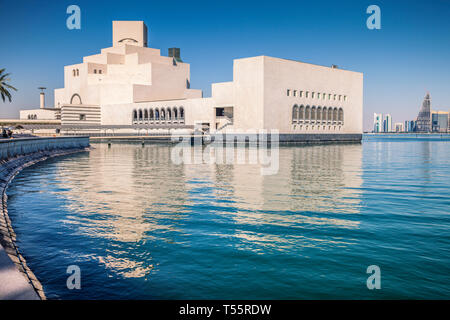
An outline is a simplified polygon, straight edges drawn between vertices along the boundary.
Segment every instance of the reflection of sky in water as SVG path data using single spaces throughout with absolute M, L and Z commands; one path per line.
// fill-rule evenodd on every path
M 51 263 L 63 266 L 78 263 L 87 273 L 88 282 L 83 297 L 96 298 L 293 298 L 348 297 L 356 280 L 365 283 L 365 268 L 377 258 L 368 258 L 368 248 L 393 247 L 392 242 L 385 243 L 379 231 L 399 223 L 395 220 L 377 223 L 378 215 L 391 196 L 412 197 L 416 195 L 399 188 L 409 175 L 431 181 L 434 171 L 422 167 L 400 174 L 402 179 L 394 180 L 385 172 L 392 169 L 395 174 L 407 169 L 405 162 L 410 161 L 446 167 L 434 158 L 430 146 L 400 151 L 384 142 L 371 141 L 363 145 L 329 145 L 280 147 L 279 171 L 276 175 L 262 176 L 258 164 L 208 164 L 174 165 L 170 159 L 171 147 L 166 145 L 113 144 L 110 149 L 104 144 L 96 144 L 90 153 L 51 161 L 29 168 L 17 177 L 10 189 L 10 209 L 23 250 L 30 257 L 29 262 L 42 280 L 47 291 L 55 296 L 77 298 L 76 293 L 67 292 L 63 286 L 65 273 L 58 275 Z M 354 293 L 361 297 L 369 295 L 359 287 Z M 414 180 L 418 188 L 428 190 L 428 186 Z M 336 286 L 345 289 L 340 295 L 333 290 Z M 339 275 L 344 279 L 354 279 L 346 283 L 338 282 Z M 383 250 L 380 261 L 388 258 Z M 392 210 L 393 214 L 409 214 Z M 356 266 L 364 271 L 359 275 Z M 23 213 L 16 217 L 14 211 Z M 33 203 L 32 210 L 26 203 Z

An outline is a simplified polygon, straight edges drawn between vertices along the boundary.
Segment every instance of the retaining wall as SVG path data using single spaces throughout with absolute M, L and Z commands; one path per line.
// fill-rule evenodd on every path
M 70 154 L 86 150 L 89 145 L 89 137 L 84 136 L 72 137 L 34 138 L 22 138 L 16 139 L 0 140 L 0 255 L 0 299 L 45 299 L 45 295 L 41 284 L 27 265 L 26 261 L 16 244 L 16 237 L 9 218 L 7 208 L 7 199 L 6 190 L 9 183 L 22 169 L 40 161 L 53 157 Z

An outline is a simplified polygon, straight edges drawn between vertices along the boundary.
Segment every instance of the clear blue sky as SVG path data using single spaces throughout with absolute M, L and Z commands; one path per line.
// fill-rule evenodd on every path
M 371 129 L 373 112 L 391 113 L 395 122 L 415 118 L 426 91 L 431 93 L 432 109 L 449 110 L 450 103 L 450 0 L 416 1 L 324 1 L 282 1 L 215 1 L 158 1 L 48 0 L 12 1 L 0 0 L 0 29 L 2 33 L 0 56 L 0 67 L 12 73 L 12 84 L 20 90 L 13 94 L 13 103 L 0 103 L 0 117 L 18 117 L 18 109 L 36 107 L 39 103 L 37 86 L 47 86 L 47 103 L 53 103 L 53 89 L 63 87 L 63 66 L 81 62 L 83 56 L 99 53 L 100 49 L 111 46 L 112 38 L 112 20 L 143 20 L 149 28 L 149 46 L 160 49 L 166 55 L 168 47 L 180 47 L 183 60 L 191 64 L 191 87 L 204 90 L 204 96 L 210 96 L 210 83 L 232 80 L 232 60 L 238 58 L 259 55 L 267 55 L 323 65 L 337 64 L 341 68 L 364 72 L 364 128 Z M 66 25 L 66 9 L 71 3 L 80 6 L 82 19 L 81 30 L 67 30 Z M 366 26 L 366 7 L 376 3 L 381 9 L 381 30 L 369 30 Z

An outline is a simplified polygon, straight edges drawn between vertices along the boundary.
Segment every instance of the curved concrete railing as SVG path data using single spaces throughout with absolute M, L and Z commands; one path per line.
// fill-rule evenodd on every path
M 50 137 L 42 138 L 36 137 L 26 138 L 8 139 L 0 140 L 0 160 L 5 160 L 19 156 L 31 154 L 37 152 L 59 150 L 81 148 L 89 147 L 89 136 L 77 136 L 75 137 Z
M 16 244 L 16 236 L 12 227 L 11 221 L 8 215 L 6 189 L 9 183 L 20 170 L 35 163 L 52 157 L 71 154 L 86 150 L 89 145 L 89 137 L 85 136 L 72 136 L 68 137 L 37 138 L 39 137 L 10 139 L 0 140 L 0 271 L 0 300 L 5 299 L 45 299 L 45 295 L 41 284 L 27 265 L 25 260 Z

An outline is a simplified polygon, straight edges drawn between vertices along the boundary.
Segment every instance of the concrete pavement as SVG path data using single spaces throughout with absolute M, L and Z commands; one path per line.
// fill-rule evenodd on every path
M 6 252 L 4 248 L 0 244 L 0 300 L 40 300 L 39 296 L 26 278 L 25 274 L 19 271 Z

